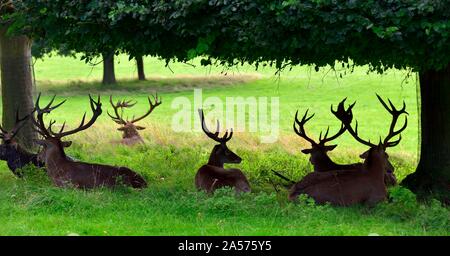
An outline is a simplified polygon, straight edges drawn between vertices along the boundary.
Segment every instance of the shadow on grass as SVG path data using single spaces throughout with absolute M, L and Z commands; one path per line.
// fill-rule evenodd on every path
M 161 92 L 169 92 L 191 90 L 194 88 L 202 88 L 223 87 L 247 83 L 258 79 L 259 77 L 255 75 L 223 75 L 201 76 L 184 76 L 176 76 L 168 78 L 154 77 L 149 78 L 145 81 L 131 80 L 126 79 L 117 81 L 117 84 L 111 85 L 104 85 L 99 81 L 74 80 L 70 80 L 66 82 L 57 82 L 45 80 L 37 80 L 37 91 L 48 94 L 54 94 L 64 96 L 79 95 L 89 93 L 93 94 L 109 92 L 109 91 L 120 92 L 121 94 L 132 93 L 139 93 L 152 92 L 156 91 Z

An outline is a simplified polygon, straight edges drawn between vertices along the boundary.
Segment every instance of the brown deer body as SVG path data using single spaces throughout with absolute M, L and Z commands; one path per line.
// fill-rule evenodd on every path
M 154 104 L 148 96 L 148 100 L 150 108 L 145 114 L 140 117 L 129 120 L 123 118 L 123 110 L 126 108 L 130 108 L 134 106 L 136 102 L 132 103 L 131 101 L 120 100 L 115 104 L 113 103 L 112 96 L 110 96 L 110 103 L 114 110 L 114 115 L 112 115 L 108 112 L 107 114 L 111 117 L 113 121 L 122 126 L 117 129 L 123 133 L 121 143 L 125 145 L 133 145 L 144 142 L 138 131 L 145 129 L 145 127 L 136 125 L 137 122 L 143 119 L 152 113 L 154 109 L 162 103 L 158 98 L 157 93 L 154 97 Z M 118 112 L 120 108 L 120 113 Z
M 37 167 L 43 167 L 44 163 L 38 160 L 38 155 L 27 151 L 20 146 L 15 139 L 15 137 L 20 130 L 31 115 L 31 114 L 21 119 L 19 117 L 16 111 L 16 121 L 14 127 L 9 131 L 4 130 L 2 126 L 0 126 L 0 136 L 2 143 L 0 146 L 0 159 L 6 161 L 8 167 L 12 172 L 16 176 L 20 178 L 22 175 L 18 170 L 25 166 L 29 164 L 35 165 Z
M 342 206 L 347 206 L 360 203 L 374 204 L 386 198 L 386 187 L 384 181 L 384 171 L 386 167 L 386 159 L 384 155 L 384 150 L 377 148 L 370 148 L 368 157 L 360 170 L 338 170 L 319 173 L 319 172 L 310 173 L 292 187 L 289 193 L 289 200 L 295 200 L 301 194 L 306 194 L 314 199 L 317 203 L 321 204 L 329 202 L 333 205 Z
M 122 184 L 130 186 L 134 188 L 141 188 L 146 186 L 146 183 L 144 179 L 136 173 L 125 167 L 118 167 L 99 164 L 95 164 L 80 162 L 76 162 L 68 160 L 64 152 L 62 143 L 58 139 L 50 138 L 38 143 L 45 147 L 44 161 L 46 165 L 48 175 L 49 175 L 57 187 L 72 187 L 85 189 L 89 189 L 97 187 L 113 187 Z
M 371 148 L 360 156 L 365 160 L 363 166 L 357 170 L 340 170 L 325 172 L 318 172 L 310 173 L 292 187 L 289 194 L 289 200 L 295 200 L 301 194 L 306 194 L 314 198 L 317 203 L 323 203 L 328 202 L 334 205 L 347 206 L 359 203 L 363 203 L 374 204 L 386 198 L 386 187 L 387 183 L 386 178 L 387 170 L 393 168 L 389 162 L 387 153 L 385 152 L 387 148 L 395 146 L 400 142 L 401 138 L 400 133 L 407 127 L 407 118 L 405 118 L 405 123 L 399 130 L 395 130 L 395 126 L 401 114 L 407 114 L 404 103 L 402 110 L 397 110 L 390 101 L 391 109 L 387 106 L 378 94 L 377 96 L 380 101 L 393 117 L 389 130 L 389 133 L 383 141 L 376 145 L 362 139 L 358 136 L 357 129 L 357 122 L 355 130 L 351 126 L 351 122 L 353 115 L 351 111 L 351 107 L 346 112 L 343 108 L 338 108 L 338 111 L 334 112 L 335 116 L 341 121 L 352 136 L 359 142 Z M 398 135 L 400 136 L 398 140 L 394 141 L 389 141 L 393 138 Z
M 219 122 L 217 122 L 217 131 L 213 134 L 208 130 L 205 123 L 203 111 L 199 110 L 200 117 L 202 124 L 202 128 L 206 135 L 220 144 L 214 146 L 207 164 L 202 166 L 197 172 L 195 178 L 195 185 L 198 190 L 204 190 L 208 193 L 212 193 L 217 189 L 223 187 L 230 187 L 234 188 L 236 192 L 250 192 L 251 190 L 248 180 L 241 170 L 233 168 L 234 169 L 224 169 L 224 163 L 240 163 L 242 159 L 228 148 L 225 143 L 232 138 L 233 133 L 232 129 L 229 135 L 227 130 L 225 134 L 222 138 L 218 138 L 219 132 Z
M 64 147 L 68 146 L 68 142 L 64 142 L 60 139 L 64 137 L 89 128 L 96 120 L 102 111 L 101 109 L 100 96 L 96 102 L 89 95 L 91 108 L 93 112 L 93 116 L 90 121 L 85 124 L 85 114 L 83 117 L 81 123 L 78 128 L 70 131 L 64 131 L 65 123 L 58 133 L 53 132 L 51 128 L 55 121 L 51 121 L 47 129 L 44 123 L 43 114 L 50 112 L 64 103 L 64 101 L 55 106 L 51 106 L 54 100 L 54 97 L 46 107 L 42 109 L 39 106 L 40 94 L 36 103 L 37 119 L 34 121 L 39 133 L 45 138 L 36 142 L 43 146 L 43 150 L 42 155 L 48 174 L 56 186 L 61 187 L 71 187 L 87 189 L 98 187 L 114 187 L 120 185 L 126 185 L 135 188 L 143 188 L 147 186 L 146 182 L 140 175 L 125 167 L 117 167 L 113 166 L 80 162 L 75 162 L 68 159 L 64 151 Z

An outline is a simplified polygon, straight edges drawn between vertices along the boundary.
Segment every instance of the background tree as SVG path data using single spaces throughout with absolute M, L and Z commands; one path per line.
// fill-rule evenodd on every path
M 114 52 L 110 52 L 112 53 L 104 53 L 102 54 L 103 72 L 102 84 L 107 85 L 116 84 L 115 70 L 114 59 Z
M 58 0 L 50 1 L 24 0 L 27 10 L 25 19 L 29 29 L 29 34 L 38 37 L 52 38 L 53 44 L 88 42 L 92 50 L 83 50 L 86 59 L 111 46 L 132 56 L 157 56 L 169 60 L 187 61 L 197 56 L 204 56 L 203 64 L 209 64 L 216 59 L 220 64 L 235 65 L 247 62 L 257 66 L 262 63 L 272 64 L 281 69 L 287 65 L 314 65 L 318 68 L 329 65 L 335 67 L 336 61 L 349 68 L 354 65 L 369 65 L 369 70 L 381 73 L 390 68 L 410 68 L 419 74 L 421 97 L 421 155 L 417 171 L 404 180 L 403 184 L 414 191 L 426 194 L 433 193 L 448 201 L 450 192 L 450 87 L 449 83 L 450 61 L 450 0 L 435 1 L 421 0 L 388 1 L 370 0 L 366 1 L 314 0 L 293 1 L 237 0 L 179 0 L 175 1 L 123 0 L 112 3 L 96 0 L 81 2 Z M 98 24 L 107 24 L 108 32 Z
M 20 116 L 22 117 L 30 113 L 34 109 L 33 94 L 33 81 L 31 69 L 31 42 L 27 36 L 21 35 L 15 36 L 8 33 L 14 21 L 9 18 L 15 11 L 11 1 L 2 1 L 0 4 L 0 64 L 1 74 L 2 102 L 3 106 L 2 111 L 2 126 L 6 129 L 11 129 L 15 123 L 16 111 L 19 111 Z M 33 147 L 33 141 L 37 138 L 36 134 L 31 125 L 31 120 L 29 124 L 20 131 L 17 137 L 20 144 L 27 148 Z
M 138 56 L 135 58 L 136 62 L 138 75 L 138 80 L 142 81 L 146 80 L 145 74 L 144 67 L 143 57 L 142 56 Z

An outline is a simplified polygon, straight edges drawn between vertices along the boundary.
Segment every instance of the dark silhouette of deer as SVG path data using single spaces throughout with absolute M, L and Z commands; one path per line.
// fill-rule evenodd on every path
M 2 143 L 0 146 L 0 159 L 6 161 L 8 167 L 12 172 L 16 176 L 20 178 L 22 174 L 19 170 L 25 166 L 30 164 L 34 165 L 38 167 L 43 167 L 44 163 L 38 160 L 37 154 L 29 152 L 20 146 L 15 139 L 15 137 L 20 130 L 33 113 L 29 114 L 22 118 L 19 118 L 19 113 L 17 110 L 16 115 L 16 120 L 13 128 L 9 131 L 5 130 L 0 124 L 0 136 Z
M 223 168 L 225 163 L 233 163 L 237 164 L 241 162 L 242 159 L 228 148 L 226 144 L 233 136 L 233 130 L 231 129 L 229 134 L 227 129 L 222 138 L 219 138 L 220 128 L 219 121 L 217 121 L 217 128 L 215 133 L 210 132 L 206 126 L 203 110 L 199 108 L 199 113 L 204 133 L 210 138 L 219 143 L 218 145 L 215 145 L 210 155 L 208 163 L 200 168 L 196 174 L 195 179 L 195 185 L 198 190 L 204 190 L 208 193 L 212 193 L 217 189 L 223 187 L 230 187 L 234 188 L 236 192 L 250 192 L 251 190 L 248 180 L 242 171 L 236 168 L 228 169 Z
M 149 96 L 148 98 L 149 106 L 148 112 L 137 118 L 133 118 L 132 120 L 122 118 L 124 109 L 133 107 L 136 103 L 136 102 L 121 100 L 114 104 L 111 95 L 110 98 L 110 103 L 114 110 L 114 115 L 111 115 L 108 111 L 107 113 L 112 119 L 115 122 L 122 126 L 117 129 L 123 132 L 121 143 L 127 145 L 132 145 L 144 142 L 138 131 L 145 129 L 145 127 L 136 125 L 137 122 L 143 119 L 152 113 L 154 109 L 162 103 L 156 93 L 156 96 L 153 96 L 154 104 Z M 118 112 L 120 108 L 120 113 Z
M 398 145 L 401 139 L 401 132 L 407 127 L 407 117 L 405 117 L 405 123 L 400 129 L 394 130 L 400 114 L 407 114 L 405 102 L 401 110 L 397 110 L 389 100 L 391 107 L 389 109 L 382 99 L 377 95 L 383 105 L 393 117 L 391 123 L 388 134 L 382 142 L 381 139 L 378 145 L 371 143 L 359 137 L 357 131 L 357 123 L 354 130 L 351 126 L 351 122 L 353 115 L 350 110 L 346 113 L 337 111 L 336 115 L 345 126 L 350 134 L 359 142 L 370 147 L 368 151 L 363 154 L 364 162 L 361 170 L 356 171 L 352 170 L 340 170 L 325 172 L 316 172 L 308 174 L 299 182 L 292 187 L 289 193 L 289 199 L 294 200 L 301 194 L 306 194 L 313 198 L 317 203 L 324 203 L 328 202 L 334 205 L 345 206 L 361 203 L 372 205 L 384 200 L 387 194 L 385 176 L 389 163 L 386 149 Z M 390 141 L 397 136 L 399 136 L 398 140 Z
M 404 101 L 402 109 L 397 110 L 393 104 L 388 98 L 388 100 L 390 107 L 388 106 L 378 94 L 376 94 L 377 98 L 385 109 L 391 114 L 393 118 L 389 129 L 390 137 L 385 138 L 386 147 L 392 147 L 397 146 L 401 139 L 401 132 L 406 129 L 407 123 L 407 119 L 406 119 L 403 127 L 398 132 L 394 132 L 395 126 L 401 114 L 408 114 L 406 111 L 406 104 Z M 361 139 L 357 136 L 357 128 L 358 124 L 356 120 L 356 124 L 355 129 L 352 129 L 351 124 L 353 118 L 352 107 L 356 104 L 353 103 L 346 112 L 344 109 L 343 102 L 341 102 L 338 107 L 337 112 L 332 109 L 332 113 L 347 127 L 349 133 L 359 142 L 365 145 L 371 147 L 376 146 L 369 141 L 367 142 Z M 387 164 L 385 176 L 384 180 L 387 186 L 394 186 L 398 183 L 394 172 L 395 168 L 388 159 Z M 366 159 L 368 156 L 368 150 L 360 155 L 361 159 Z M 393 142 L 388 143 L 388 141 L 399 134 L 399 139 Z
M 92 118 L 87 122 L 85 122 L 86 117 L 85 113 L 79 126 L 72 130 L 64 131 L 65 127 L 65 121 L 59 132 L 53 132 L 52 127 L 56 121 L 50 121 L 47 128 L 44 122 L 43 115 L 48 114 L 55 109 L 63 104 L 65 100 L 52 107 L 55 97 L 52 98 L 48 105 L 43 108 L 39 107 L 40 95 L 39 93 L 35 107 L 37 114 L 37 118 L 33 120 L 38 132 L 43 136 L 44 140 L 38 140 L 37 143 L 43 146 L 43 152 L 42 154 L 48 174 L 56 186 L 61 187 L 72 187 L 84 189 L 88 189 L 98 187 L 114 187 L 118 185 L 123 185 L 130 186 L 134 188 L 143 188 L 147 186 L 146 181 L 137 173 L 125 167 L 117 167 L 106 165 L 86 163 L 84 162 L 75 162 L 67 159 L 64 149 L 64 144 L 70 144 L 70 142 L 63 142 L 62 138 L 76 133 L 86 129 L 93 125 L 102 112 L 100 99 L 100 95 L 96 101 L 89 95 L 91 109 L 93 113 Z
M 357 169 L 362 167 L 362 163 L 346 164 L 337 164 L 328 156 L 327 152 L 331 151 L 337 147 L 337 145 L 325 145 L 334 140 L 346 132 L 345 124 L 342 124 L 339 130 L 332 136 L 328 138 L 329 130 L 329 126 L 327 129 L 322 139 L 322 131 L 320 134 L 318 143 L 307 135 L 304 127 L 307 122 L 314 117 L 314 114 L 308 117 L 308 109 L 301 120 L 298 119 L 298 110 L 296 113 L 294 122 L 293 127 L 296 134 L 307 141 L 311 144 L 311 149 L 303 149 L 302 153 L 306 154 L 310 154 L 310 162 L 314 167 L 314 172 L 322 172 L 334 170 L 352 170 Z M 345 99 L 338 105 L 343 107 L 343 105 L 346 99 Z M 353 108 L 354 104 L 349 107 L 349 111 Z M 330 111 L 334 112 L 333 111 L 332 106 Z

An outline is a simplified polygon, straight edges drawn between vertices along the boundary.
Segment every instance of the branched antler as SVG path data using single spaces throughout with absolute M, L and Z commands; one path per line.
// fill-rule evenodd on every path
M 403 107 L 399 110 L 396 109 L 392 102 L 388 99 L 390 107 L 383 101 L 381 97 L 377 93 L 377 97 L 385 109 L 392 115 L 392 119 L 388 134 L 382 142 L 380 138 L 380 143 L 384 148 L 396 146 L 400 142 L 401 138 L 401 132 L 406 129 L 407 125 L 407 117 L 405 117 L 405 122 L 403 126 L 399 130 L 395 131 L 395 127 L 399 117 L 402 114 L 408 114 L 406 111 L 406 105 L 403 101 Z M 358 132 L 358 124 L 357 120 L 355 126 L 354 130 L 351 126 L 351 122 L 353 117 L 352 109 L 356 102 L 350 105 L 346 111 L 344 105 L 344 99 L 339 105 L 337 111 L 332 111 L 335 116 L 344 124 L 351 135 L 359 142 L 370 147 L 378 146 L 359 137 Z M 399 139 L 390 142 L 391 139 L 400 134 Z
M 85 124 L 86 116 L 85 112 L 83 116 L 80 125 L 75 129 L 68 131 L 64 132 L 65 122 L 63 124 L 59 132 L 52 131 L 52 127 L 57 121 L 51 120 L 48 127 L 46 127 L 43 119 L 43 115 L 49 113 L 53 110 L 62 105 L 66 100 L 61 102 L 55 106 L 52 106 L 55 96 L 51 100 L 44 108 L 40 108 L 39 103 L 41 94 L 39 95 L 36 102 L 35 107 L 37 114 L 37 120 L 33 119 L 34 124 L 38 128 L 37 130 L 40 134 L 46 138 L 60 138 L 77 133 L 78 132 L 86 129 L 93 125 L 97 118 L 101 115 L 102 111 L 101 106 L 100 97 L 99 95 L 96 102 L 89 94 L 90 105 L 93 115 L 89 121 Z
M 330 127 L 328 126 L 323 138 L 322 137 L 322 132 L 320 132 L 319 139 L 319 143 L 316 143 L 314 140 L 307 136 L 304 126 L 308 121 L 314 117 L 314 114 L 308 117 L 308 114 L 309 108 L 305 113 L 301 121 L 299 120 L 298 119 L 298 111 L 296 112 L 295 119 L 293 126 L 295 133 L 301 137 L 308 141 L 313 145 L 324 145 L 328 142 L 334 140 L 340 136 L 346 131 L 346 127 L 342 123 L 340 129 L 334 135 L 330 137 L 328 137 Z M 332 112 L 333 112 L 332 106 L 331 108 Z M 295 126 L 298 125 L 298 128 Z
M 131 121 L 123 119 L 123 109 L 132 107 L 138 102 L 134 101 L 134 102 L 130 100 L 128 101 L 122 100 L 121 102 L 120 100 L 115 104 L 113 103 L 112 96 L 110 96 L 110 103 L 113 108 L 114 112 L 114 116 L 108 112 L 107 113 L 112 119 L 112 120 L 118 124 L 124 125 L 130 122 L 131 123 L 135 123 L 143 119 L 152 113 L 153 110 L 162 103 L 160 99 L 156 93 L 156 96 L 153 96 L 154 104 L 149 96 L 148 98 L 149 106 L 149 110 L 143 115 L 138 118 L 133 118 Z M 120 115 L 119 113 L 119 109 L 121 110 Z
M 123 119 L 123 109 L 126 108 L 130 108 L 134 106 L 137 102 L 132 102 L 131 100 L 127 101 L 124 100 L 120 101 L 120 100 L 115 104 L 114 104 L 112 99 L 112 95 L 110 95 L 110 103 L 113 108 L 115 116 L 111 115 L 108 110 L 107 112 L 108 116 L 110 116 L 113 120 L 115 122 L 118 124 L 124 125 L 128 122 L 127 121 Z M 119 113 L 119 108 L 121 111 L 120 115 Z
M 308 113 L 309 109 L 307 109 L 301 121 L 299 120 L 298 119 L 298 109 L 296 112 L 295 118 L 294 122 L 293 127 L 294 130 L 297 135 L 303 138 L 312 144 L 315 145 L 317 144 L 314 140 L 307 136 L 304 126 L 309 120 L 313 118 L 315 114 L 312 114 L 312 115 L 308 117 Z M 297 129 L 296 125 L 297 123 L 298 127 Z
M 387 105 L 383 100 L 377 93 L 376 95 L 377 97 L 386 110 L 392 115 L 392 119 L 388 134 L 385 138 L 383 142 L 384 148 L 391 147 L 398 145 L 402 138 L 400 133 L 407 128 L 407 116 L 405 116 L 405 121 L 402 127 L 396 131 L 395 132 L 395 127 L 399 118 L 401 114 L 404 114 L 409 115 L 407 111 L 406 110 L 406 105 L 405 101 L 403 101 L 403 105 L 401 109 L 397 110 L 393 104 L 388 98 L 388 100 L 390 107 L 390 109 Z M 389 142 L 393 138 L 398 135 L 400 135 L 398 139 L 394 141 Z
M 19 118 L 19 110 L 16 111 L 15 123 L 13 127 L 10 132 L 6 131 L 0 124 L 0 139 L 4 139 L 7 134 L 9 134 L 9 139 L 11 139 L 15 137 L 20 130 L 26 123 L 25 121 L 29 119 L 32 115 L 34 113 L 34 109 L 33 111 L 22 118 Z
M 216 132 L 214 133 L 210 132 L 207 127 L 206 127 L 204 114 L 203 109 L 198 109 L 202 125 L 202 128 L 204 132 L 207 136 L 215 141 L 220 143 L 223 144 L 230 140 L 232 138 L 233 134 L 233 130 L 231 127 L 230 132 L 229 134 L 228 131 L 229 130 L 227 130 L 222 138 L 219 138 L 220 129 L 220 125 L 218 119 L 217 121 L 217 125 Z

